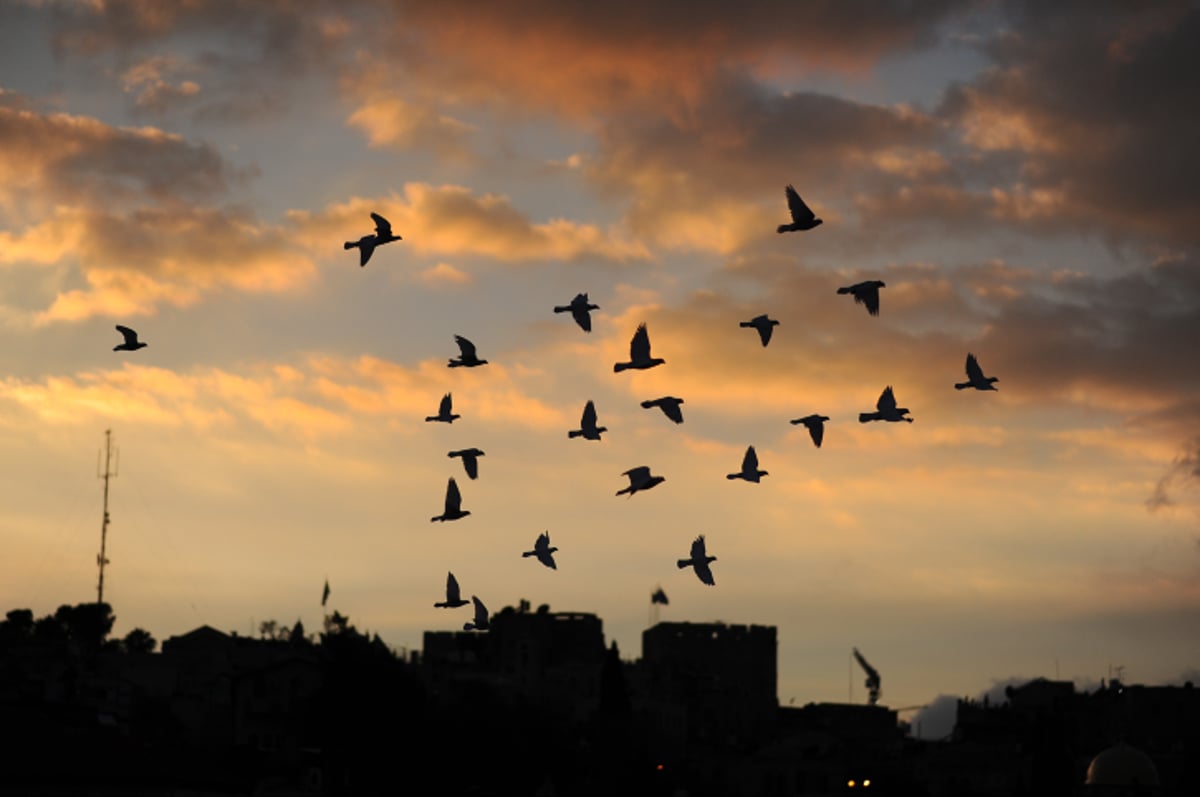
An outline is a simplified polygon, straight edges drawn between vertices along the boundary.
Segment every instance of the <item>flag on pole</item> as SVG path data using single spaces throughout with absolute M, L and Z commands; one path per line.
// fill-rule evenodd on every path
M 327 601 L 330 594 L 330 588 L 329 583 L 327 578 L 325 581 L 322 597 L 321 604 L 323 607 L 326 606 Z
M 651 604 L 659 604 L 668 605 L 669 601 L 663 589 L 659 587 L 652 593 L 651 600 Z

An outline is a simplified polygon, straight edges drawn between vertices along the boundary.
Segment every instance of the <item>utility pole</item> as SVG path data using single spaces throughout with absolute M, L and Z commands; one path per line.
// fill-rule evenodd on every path
M 117 472 L 113 469 L 111 437 L 111 428 L 105 431 L 106 440 L 103 472 L 99 472 L 99 461 L 98 465 L 98 478 L 102 478 L 104 483 L 103 492 L 103 511 L 100 552 L 97 556 L 97 562 L 99 569 L 98 592 L 97 603 L 103 603 L 104 575 L 104 568 L 109 562 L 106 556 L 106 543 L 107 531 L 110 520 L 108 505 L 109 483 L 110 479 L 117 476 Z

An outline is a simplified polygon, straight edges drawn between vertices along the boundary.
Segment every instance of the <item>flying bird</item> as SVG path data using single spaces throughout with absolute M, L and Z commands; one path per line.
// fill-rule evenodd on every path
M 778 320 L 771 319 L 765 314 L 761 314 L 748 321 L 739 322 L 739 326 L 743 328 L 753 328 L 757 330 L 763 347 L 767 346 L 772 336 L 773 331 L 773 327 L 779 324 Z
M 970 388 L 974 388 L 978 390 L 997 390 L 993 384 L 999 379 L 995 377 L 985 377 L 975 355 L 968 353 L 965 368 L 968 381 L 955 384 L 955 388 L 959 390 Z
M 879 316 L 879 298 L 878 289 L 885 287 L 885 282 L 878 280 L 860 282 L 850 286 L 837 288 L 838 295 L 852 294 L 856 303 L 865 305 L 870 315 Z
M 471 341 L 461 336 L 455 334 L 454 338 L 460 350 L 460 357 L 456 359 L 453 358 L 449 360 L 448 367 L 472 367 L 487 364 L 488 360 L 482 360 L 477 357 L 475 345 Z
M 489 614 L 487 608 L 477 597 L 473 595 L 472 600 L 474 607 L 474 615 L 473 622 L 468 622 L 464 624 L 463 629 L 465 631 L 475 630 L 486 631 L 490 629 Z
M 478 475 L 478 457 L 486 454 L 481 449 L 473 448 L 451 451 L 447 454 L 449 458 L 461 458 L 466 472 L 470 479 L 477 479 Z
M 649 338 L 645 323 L 641 323 L 638 327 L 630 343 L 630 362 L 614 364 L 614 372 L 620 372 L 627 369 L 647 369 L 664 363 L 663 358 L 652 358 Z
M 908 408 L 898 408 L 891 386 L 887 386 L 882 393 L 877 402 L 877 411 L 873 413 L 859 413 L 859 420 L 863 423 L 870 421 L 880 420 L 892 422 L 905 421 L 912 423 L 913 419 L 905 416 L 910 412 Z
M 440 608 L 456 608 L 465 605 L 470 602 L 461 598 L 459 585 L 453 573 L 449 571 L 446 586 L 446 601 L 434 603 L 434 606 Z
M 590 311 L 600 309 L 597 305 L 589 303 L 588 293 L 578 293 L 568 305 L 554 306 L 554 313 L 570 312 L 578 325 L 586 332 L 591 332 L 591 322 Z
M 426 416 L 425 422 L 443 422 L 450 423 L 462 416 L 452 413 L 452 397 L 451 393 L 447 393 L 443 397 L 440 402 L 438 415 L 432 416 Z
M 448 482 L 444 505 L 444 511 L 442 515 L 432 517 L 431 522 L 438 521 L 457 520 L 470 514 L 470 512 L 461 509 L 461 495 L 455 480 L 452 476 Z
M 665 477 L 651 475 L 649 466 L 640 466 L 630 469 L 621 475 L 627 475 L 630 483 L 629 486 L 618 491 L 615 495 L 627 494 L 631 496 L 635 493 L 641 490 L 647 490 L 666 480 Z
M 652 400 L 641 401 L 641 407 L 649 409 L 656 407 L 660 408 L 666 416 L 677 424 L 681 424 L 684 421 L 680 407 L 684 400 L 670 395 Z
M 664 590 L 660 586 L 651 594 L 651 603 L 656 604 L 669 605 L 669 600 Z
M 120 325 L 116 325 L 116 330 L 121 333 L 124 338 L 124 342 L 113 347 L 113 351 L 135 351 L 148 345 L 138 340 L 138 335 L 136 331 L 130 328 Z
M 728 474 L 726 478 L 731 480 L 738 479 L 743 479 L 749 482 L 759 483 L 761 477 L 769 474 L 764 470 L 759 470 L 759 465 L 756 453 L 754 448 L 751 444 L 747 449 L 744 456 L 740 472 Z
M 581 428 L 577 430 L 572 430 L 568 431 L 568 437 L 572 438 L 581 436 L 585 439 L 590 440 L 601 440 L 601 433 L 607 431 L 607 427 L 597 427 L 597 416 L 593 400 L 588 400 L 583 411 L 580 422 Z
M 550 545 L 550 540 L 548 531 L 538 536 L 533 550 L 521 553 L 523 557 L 536 556 L 539 562 L 552 569 L 557 569 L 552 555 L 559 549 Z
M 785 192 L 792 221 L 790 224 L 782 224 L 777 227 L 777 233 L 783 233 L 793 231 L 803 231 L 812 229 L 823 223 L 822 219 L 816 218 L 813 212 L 800 197 L 792 185 L 787 185 Z
M 699 535 L 691 545 L 691 559 L 677 559 L 677 565 L 681 570 L 691 565 L 702 583 L 709 585 L 716 585 L 709 564 L 711 562 L 716 561 L 716 557 L 706 555 L 706 549 L 704 535 Z
M 402 240 L 401 236 L 393 234 L 390 222 L 380 215 L 372 211 L 371 216 L 375 224 L 375 233 L 362 236 L 359 240 L 344 242 L 344 249 L 348 250 L 354 248 L 360 248 L 360 267 L 365 266 L 372 255 L 376 247 L 393 241 Z
M 789 421 L 794 425 L 803 424 L 808 430 L 815 446 L 820 449 L 823 438 L 824 424 L 830 417 L 817 414 L 809 414 L 811 415 Z

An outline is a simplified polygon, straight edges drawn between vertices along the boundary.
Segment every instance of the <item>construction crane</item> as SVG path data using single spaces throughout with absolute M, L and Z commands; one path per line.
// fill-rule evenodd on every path
M 881 695 L 881 677 L 878 671 L 871 666 L 856 648 L 853 648 L 853 655 L 867 676 L 864 684 L 868 691 L 868 704 L 873 706 L 877 704 Z

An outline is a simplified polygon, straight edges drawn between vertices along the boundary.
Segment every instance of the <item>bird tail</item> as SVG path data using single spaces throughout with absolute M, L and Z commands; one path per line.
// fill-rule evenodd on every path
M 572 430 L 568 432 L 568 437 L 573 438 L 583 436 L 584 433 L 583 430 Z
M 837 294 L 842 295 L 846 294 L 851 293 L 850 287 L 841 287 L 837 289 Z
M 677 562 L 677 568 L 682 569 L 692 565 L 692 560 L 688 559 L 678 559 Z
M 614 373 L 618 373 L 631 367 L 629 364 L 623 363 L 615 363 L 614 366 Z
M 434 605 L 435 608 L 449 608 L 449 602 L 436 602 Z
M 754 327 L 754 324 L 749 322 L 739 322 L 739 327 L 746 328 L 750 328 Z
M 448 367 L 459 367 L 464 364 L 460 361 L 452 359 L 448 359 Z
M 347 250 L 354 248 L 358 246 L 357 242 L 348 241 L 344 243 L 344 249 Z
M 554 306 L 554 313 L 570 312 L 572 307 L 567 306 Z
M 859 422 L 864 423 L 879 419 L 879 413 L 859 413 Z
M 615 495 L 628 494 L 632 495 L 632 487 L 626 487 L 616 492 Z
M 524 552 L 522 553 L 522 557 L 527 557 L 536 556 L 536 552 L 534 551 L 527 551 L 529 552 Z
M 726 478 L 730 480 L 734 480 L 740 478 L 742 478 L 742 474 L 738 473 L 733 474 L 727 474 Z
M 445 516 L 443 515 L 441 516 L 437 516 L 431 517 L 430 522 L 440 521 L 444 522 L 445 520 Z
M 652 408 L 656 405 L 653 400 L 645 400 L 639 404 L 644 408 Z
M 968 388 L 972 386 L 970 382 L 966 382 L 962 383 L 955 383 L 954 387 L 958 390 L 962 390 Z
M 791 231 L 791 225 L 781 224 L 777 228 L 777 233 L 781 233 L 780 234 Z

